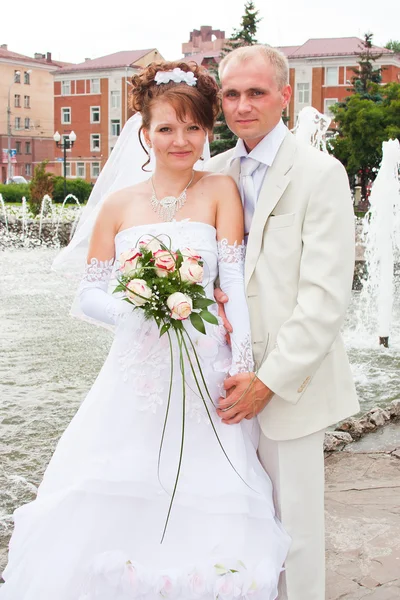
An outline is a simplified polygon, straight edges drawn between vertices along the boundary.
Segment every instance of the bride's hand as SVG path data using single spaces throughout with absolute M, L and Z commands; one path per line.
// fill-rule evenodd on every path
M 240 422 L 245 418 L 250 419 L 254 417 L 262 411 L 271 399 L 274 394 L 254 373 L 240 373 L 226 379 L 224 383 L 224 387 L 227 392 L 227 398 L 219 398 L 217 413 L 224 423 L 229 424 L 236 424 Z

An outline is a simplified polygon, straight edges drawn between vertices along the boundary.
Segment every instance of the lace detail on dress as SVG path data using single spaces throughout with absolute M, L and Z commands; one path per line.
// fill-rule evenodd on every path
M 84 275 L 82 280 L 89 283 L 102 282 L 108 281 L 110 277 L 113 270 L 114 258 L 109 260 L 101 261 L 96 258 L 92 258 L 90 264 L 86 264 Z
M 240 342 L 239 346 L 237 347 L 234 345 L 232 350 L 234 359 L 230 372 L 231 376 L 241 372 L 249 372 L 253 371 L 254 367 L 251 339 L 250 334 L 247 334 Z
M 243 240 L 241 244 L 239 244 L 236 241 L 233 245 L 228 243 L 228 240 L 225 238 L 217 242 L 218 255 L 218 259 L 219 263 L 223 262 L 228 263 L 244 263 L 245 258 L 246 247 Z

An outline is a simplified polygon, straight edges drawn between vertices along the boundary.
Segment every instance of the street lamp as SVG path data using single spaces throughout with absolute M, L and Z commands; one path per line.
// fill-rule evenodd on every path
M 64 155 L 63 159 L 64 165 L 63 171 L 64 181 L 64 200 L 67 195 L 66 184 L 66 154 L 67 150 L 72 148 L 77 137 L 74 131 L 73 131 L 68 135 L 64 137 L 62 141 L 60 140 L 62 139 L 60 134 L 57 130 L 53 137 L 57 147 L 63 150 Z

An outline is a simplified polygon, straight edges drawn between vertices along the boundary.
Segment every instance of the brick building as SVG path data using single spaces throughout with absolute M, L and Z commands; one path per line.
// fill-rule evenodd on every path
M 311 39 L 300 46 L 288 46 L 279 48 L 288 57 L 290 68 L 290 82 L 293 92 L 292 100 L 289 107 L 289 128 L 294 127 L 299 113 L 303 107 L 311 105 L 322 113 L 330 115 L 329 107 L 349 95 L 349 84 L 355 69 L 362 44 L 362 40 L 356 37 L 343 38 Z M 387 49 L 373 46 L 373 52 L 378 55 L 383 54 L 375 63 L 377 67 L 382 67 L 382 83 L 387 83 L 391 81 L 400 82 L 400 56 Z
M 142 67 L 153 61 L 164 60 L 156 49 L 124 51 L 92 60 L 87 58 L 83 63 L 58 70 L 54 75 L 54 130 L 65 136 L 74 131 L 77 137 L 74 147 L 67 151 L 66 173 L 68 178 L 81 178 L 94 182 L 98 176 L 113 148 L 124 124 L 131 115 L 128 105 L 129 79 Z M 55 170 L 56 174 L 62 174 L 62 150 L 56 149 L 57 166 Z
M 29 180 L 33 174 L 35 165 L 45 159 L 52 161 L 54 157 L 54 142 L 52 137 L 54 130 L 53 72 L 67 64 L 52 60 L 51 53 L 43 54 L 37 53 L 33 58 L 10 51 L 5 43 L 0 48 L 0 181 L 5 182 L 7 178 L 8 164 L 8 124 L 11 129 L 11 176 L 22 175 Z

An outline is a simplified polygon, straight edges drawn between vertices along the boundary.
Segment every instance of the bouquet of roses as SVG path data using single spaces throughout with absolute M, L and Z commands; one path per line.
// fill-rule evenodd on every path
M 207 308 L 215 302 L 206 298 L 204 289 L 201 284 L 204 274 L 204 264 L 199 254 L 191 248 L 185 248 L 173 251 L 169 248 L 157 237 L 145 236 L 140 239 L 136 247 L 121 254 L 119 258 L 119 272 L 118 285 L 113 292 L 123 292 L 126 301 L 132 304 L 134 308 L 143 310 L 146 318 L 153 318 L 159 327 L 161 336 L 171 328 L 182 331 L 182 322 L 189 319 L 192 325 L 201 333 L 206 334 L 204 321 L 213 324 L 218 325 L 217 319 Z

